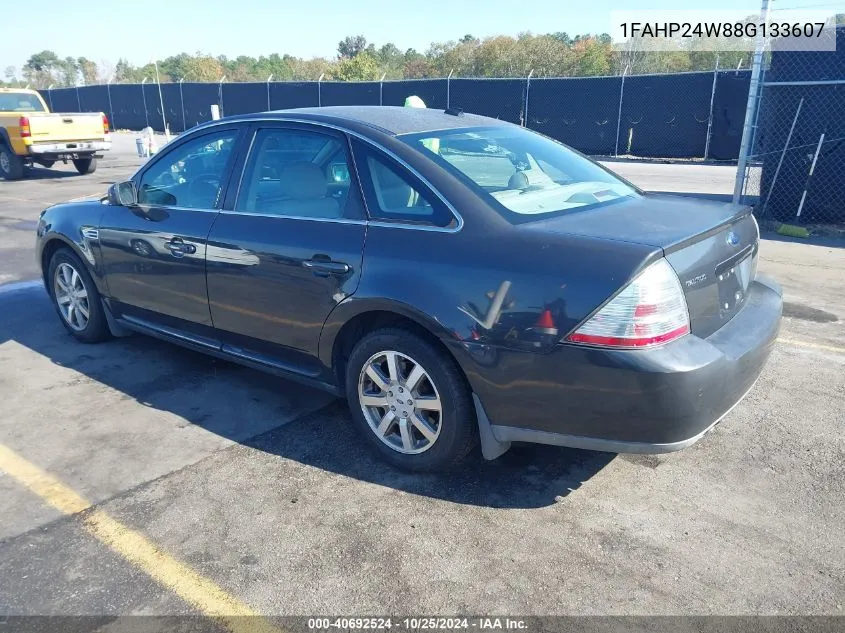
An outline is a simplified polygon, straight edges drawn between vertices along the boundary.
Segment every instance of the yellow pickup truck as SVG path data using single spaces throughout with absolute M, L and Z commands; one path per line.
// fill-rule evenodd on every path
M 108 118 L 102 113 L 50 113 L 41 96 L 35 90 L 0 88 L 0 175 L 7 180 L 16 180 L 25 176 L 25 169 L 36 164 L 49 168 L 57 161 L 71 162 L 80 174 L 90 174 L 96 170 L 97 159 L 102 157 L 102 152 L 111 149 Z

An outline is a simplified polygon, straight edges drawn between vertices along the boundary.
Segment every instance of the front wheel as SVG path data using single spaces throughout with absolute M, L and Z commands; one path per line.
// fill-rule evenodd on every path
M 97 166 L 97 159 L 92 157 L 93 158 L 75 159 L 72 161 L 78 173 L 83 175 L 95 173 Z
M 22 178 L 24 174 L 24 164 L 23 159 L 15 154 L 10 148 L 3 144 L 0 144 L 0 174 L 7 180 L 18 180 Z
M 94 343 L 110 339 L 110 333 L 98 290 L 86 268 L 76 255 L 68 249 L 61 248 L 52 256 L 49 268 L 49 292 L 55 308 L 64 326 L 74 337 L 83 342 Z
M 356 345 L 349 358 L 346 373 L 346 393 L 352 417 L 370 446 L 386 460 L 399 468 L 414 471 L 430 471 L 447 470 L 461 462 L 475 445 L 477 438 L 477 425 L 469 388 L 461 371 L 448 354 L 410 331 L 392 328 L 375 331 L 366 336 Z

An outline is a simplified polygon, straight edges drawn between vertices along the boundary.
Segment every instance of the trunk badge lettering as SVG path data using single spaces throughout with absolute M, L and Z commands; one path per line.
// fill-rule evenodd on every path
M 692 287 L 706 280 L 708 275 L 702 274 L 700 275 L 689 279 L 684 282 L 687 287 Z

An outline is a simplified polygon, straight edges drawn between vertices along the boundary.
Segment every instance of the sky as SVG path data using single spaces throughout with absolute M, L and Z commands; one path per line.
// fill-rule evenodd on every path
M 348 35 L 361 34 L 378 46 L 391 41 L 401 49 L 414 48 L 423 53 L 432 41 L 455 40 L 468 33 L 478 37 L 563 31 L 571 34 L 609 32 L 611 11 L 625 9 L 701 9 L 701 0 L 260 0 L 124 0 L 72 2 L 65 0 L 39 0 L 27 11 L 37 11 L 37 19 L 29 20 L 26 27 L 5 29 L 0 40 L 0 74 L 9 65 L 20 68 L 31 54 L 48 48 L 63 58 L 84 56 L 98 63 L 115 63 L 121 56 L 137 66 L 183 52 L 237 57 L 287 53 L 300 57 L 335 56 L 338 42 Z M 749 8 L 749 12 L 759 10 L 760 0 L 707 0 L 707 10 Z M 813 5 L 812 0 L 772 0 L 776 4 Z

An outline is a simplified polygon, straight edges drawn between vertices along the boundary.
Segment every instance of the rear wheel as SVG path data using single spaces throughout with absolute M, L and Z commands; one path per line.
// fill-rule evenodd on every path
M 433 471 L 446 470 L 460 463 L 476 443 L 477 426 L 469 388 L 460 370 L 451 357 L 424 339 L 409 331 L 393 328 L 374 331 L 366 336 L 356 345 L 349 358 L 346 373 L 346 391 L 352 417 L 368 443 L 385 460 L 400 468 L 413 471 Z
M 11 149 L 4 144 L 0 144 L 0 174 L 7 180 L 17 180 L 22 178 L 24 174 L 24 164 L 23 159 L 12 152 Z
M 83 175 L 95 173 L 97 166 L 97 159 L 92 157 L 93 158 L 75 159 L 72 161 L 78 173 Z
M 49 270 L 49 291 L 55 308 L 64 326 L 74 337 L 83 342 L 94 343 L 110 339 L 110 333 L 98 291 L 87 269 L 75 254 L 66 248 L 57 250 L 51 260 Z

